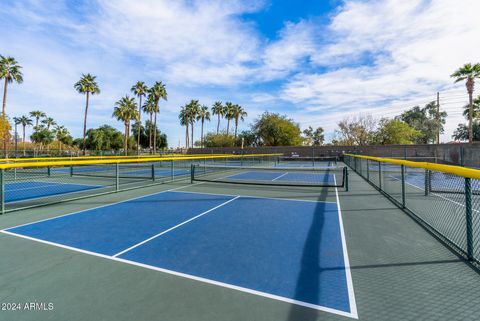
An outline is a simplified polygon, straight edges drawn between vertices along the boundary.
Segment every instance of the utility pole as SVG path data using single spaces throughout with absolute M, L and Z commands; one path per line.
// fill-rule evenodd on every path
M 440 111 L 440 107 L 439 92 L 437 92 L 437 110 L 436 114 L 437 118 L 437 127 L 438 125 L 437 132 L 437 144 L 440 144 L 440 134 L 441 126 Z

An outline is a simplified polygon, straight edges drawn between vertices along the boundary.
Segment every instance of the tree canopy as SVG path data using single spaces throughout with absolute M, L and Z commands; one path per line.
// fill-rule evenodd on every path
M 294 146 L 303 144 L 299 125 L 285 115 L 281 115 L 277 113 L 264 112 L 259 119 L 256 120 L 252 125 L 252 130 L 256 135 L 258 139 L 258 144 L 266 146 Z
M 406 123 L 420 133 L 417 137 L 414 142 L 418 144 L 422 144 L 435 143 L 436 141 L 438 132 L 443 133 L 444 131 L 444 125 L 446 120 L 447 114 L 446 112 L 437 113 L 437 105 L 435 101 L 433 101 L 421 108 L 416 106 L 404 112 L 396 118 Z
M 413 144 L 422 134 L 421 132 L 413 128 L 409 125 L 401 120 L 395 119 L 390 119 L 384 118 L 380 120 L 378 129 L 376 131 L 373 138 L 373 143 L 378 144 L 384 145 L 399 144 Z

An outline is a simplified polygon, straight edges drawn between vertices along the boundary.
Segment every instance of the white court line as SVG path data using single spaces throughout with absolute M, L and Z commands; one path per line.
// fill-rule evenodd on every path
M 299 301 L 292 299 L 267 293 L 250 289 L 221 282 L 183 273 L 171 270 L 161 268 L 141 263 L 120 258 L 80 249 L 56 243 L 18 234 L 2 230 L 0 232 L 9 235 L 61 248 L 106 259 L 109 260 L 127 264 L 161 272 L 172 275 L 204 283 L 218 286 L 243 292 L 280 301 L 298 305 L 330 313 L 357 319 L 357 316 L 347 312 L 335 309 Z
M 337 203 L 339 221 L 342 244 L 344 260 L 345 271 L 349 298 L 350 308 L 351 317 L 357 319 L 358 319 L 358 315 L 354 291 L 348 254 L 343 222 L 342 214 L 341 210 L 339 196 L 337 187 L 335 187 L 335 191 Z M 334 180 L 335 185 L 337 185 L 335 175 Z
M 241 196 L 237 196 L 233 198 L 214 207 L 195 216 L 185 221 L 170 228 L 155 235 L 124 250 L 113 255 L 113 257 L 117 257 L 146 243 L 173 230 L 174 230 L 183 225 L 199 218 L 235 200 L 239 198 Z
M 0 230 L 0 232 L 10 229 L 18 228 L 19 227 L 42 222 L 56 219 L 68 216 L 77 214 L 91 210 L 93 210 L 106 207 L 113 205 L 124 203 L 130 201 L 135 200 L 154 195 L 174 191 L 191 186 L 196 185 L 204 184 L 204 182 L 199 182 L 201 183 L 196 183 L 179 187 L 166 190 L 165 191 L 157 192 L 152 193 L 124 200 L 103 205 L 82 210 L 70 213 L 65 214 L 58 216 L 40 220 L 15 226 L 4 229 L 5 230 Z
M 271 180 L 274 181 L 282 177 L 283 177 L 288 174 L 288 172 L 284 172 L 286 173 L 282 174 L 279 176 Z

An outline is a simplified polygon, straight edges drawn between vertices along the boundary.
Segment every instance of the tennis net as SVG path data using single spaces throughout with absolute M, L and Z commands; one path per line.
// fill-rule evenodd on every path
M 306 157 L 284 156 L 280 156 L 277 160 L 277 166 L 284 167 L 292 166 L 293 167 L 299 167 L 297 166 L 304 167 L 329 166 L 333 166 L 337 165 L 338 158 L 335 156 Z
M 191 169 L 191 181 L 215 182 L 237 184 L 265 185 L 278 186 L 301 186 L 324 187 L 348 187 L 348 173 L 346 167 L 318 168 L 290 168 L 268 167 L 240 166 L 217 166 L 197 164 L 192 164 Z

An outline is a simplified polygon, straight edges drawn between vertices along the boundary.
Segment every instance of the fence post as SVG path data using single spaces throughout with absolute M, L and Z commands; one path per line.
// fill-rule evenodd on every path
M 115 187 L 116 185 L 116 191 L 118 192 L 120 189 L 119 172 L 119 163 L 116 163 L 115 166 L 115 171 L 116 183 Z
M 171 180 L 173 181 L 175 178 L 175 173 L 174 160 L 171 160 Z
M 193 163 L 191 165 L 191 172 L 190 170 L 191 174 L 191 184 L 193 184 L 194 178 L 194 171 L 195 167 Z
M 153 162 L 151 166 L 151 170 L 152 180 L 154 183 L 155 179 L 155 163 Z
M 425 172 L 425 181 L 424 186 L 425 192 L 425 196 L 427 196 L 429 195 L 430 187 L 430 174 L 431 176 L 430 170 L 426 169 Z
M 405 184 L 405 165 L 401 165 L 401 180 L 402 198 L 402 207 L 405 208 L 406 206 L 406 201 Z
M 379 187 L 381 191 L 382 189 L 382 175 L 381 166 L 381 162 L 378 162 L 379 179 Z
M 366 159 L 367 173 L 367 181 L 370 181 L 370 177 L 369 164 L 369 159 Z
M 4 214 L 5 212 L 5 183 L 4 174 L 5 170 L 4 169 L 0 169 L 0 204 L 1 202 L 0 209 L 0 214 Z
M 469 261 L 473 260 L 473 234 L 472 211 L 472 195 L 471 182 L 471 178 L 465 178 L 465 197 L 466 219 L 466 227 L 467 249 L 467 257 Z

